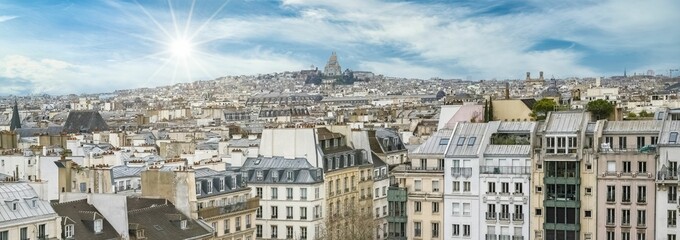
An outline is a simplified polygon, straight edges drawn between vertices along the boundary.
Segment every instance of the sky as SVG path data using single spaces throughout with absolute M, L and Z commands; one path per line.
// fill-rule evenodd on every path
M 8 0 L 0 2 L 0 95 L 58 94 L 111 92 L 118 89 L 159 86 L 234 75 L 295 71 L 316 66 L 322 70 L 331 52 L 335 51 L 343 69 L 370 71 L 388 76 L 428 79 L 432 77 L 470 79 L 523 79 L 526 73 L 544 71 L 546 76 L 559 78 L 622 75 L 625 68 L 629 74 L 652 71 L 668 75 L 668 70 L 680 68 L 680 0 L 573 0 L 569 1 L 519 0 L 492 1 L 488 0 L 451 1 L 445 0 L 411 1 L 389 0 L 200 0 L 126 1 L 108 0 L 82 0 L 37 1 Z

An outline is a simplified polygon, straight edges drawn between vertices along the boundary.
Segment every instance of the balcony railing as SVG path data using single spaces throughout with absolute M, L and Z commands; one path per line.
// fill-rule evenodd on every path
M 512 240 L 524 240 L 524 236 L 518 235 L 513 235 L 512 238 Z
M 515 221 L 523 221 L 524 217 L 523 219 L 523 213 L 513 213 L 512 216 L 512 220 Z
M 499 215 L 499 219 L 502 221 L 509 221 L 510 217 L 510 213 L 508 212 L 501 212 Z
M 497 218 L 497 213 L 493 212 L 487 212 L 486 215 L 486 219 L 489 220 L 496 220 Z
M 656 153 L 656 146 L 649 145 L 651 146 L 645 146 L 638 148 L 633 147 L 635 146 L 631 146 L 631 148 L 609 148 L 605 147 L 605 148 L 600 147 L 600 153 L 607 154 L 607 153 L 616 154 L 630 153 L 635 154 L 652 154 Z
M 471 177 L 472 173 L 472 168 L 470 167 L 452 167 L 451 169 L 451 173 L 453 177 L 459 177 L 461 176 L 467 178 Z
M 429 167 L 425 166 L 426 167 L 418 166 L 418 167 L 406 165 L 400 165 L 396 167 L 393 171 L 397 171 L 397 172 L 401 171 L 416 172 L 430 172 L 439 173 L 443 172 L 444 168 L 440 166 L 433 167 Z
M 495 234 L 485 234 L 485 239 L 488 240 L 497 240 L 498 238 L 499 237 Z
M 480 174 L 530 174 L 531 172 L 530 167 L 522 166 L 480 166 Z
M 657 180 L 678 180 L 678 172 L 676 169 L 675 171 L 669 170 L 663 170 L 657 172 Z
M 510 240 L 511 238 L 511 236 L 509 235 L 499 235 L 499 240 Z
M 227 205 L 223 206 L 218 206 L 206 208 L 203 208 L 198 211 L 198 216 L 202 218 L 209 218 L 232 213 L 241 211 L 250 210 L 254 210 L 259 208 L 259 198 L 251 198 L 246 201 Z

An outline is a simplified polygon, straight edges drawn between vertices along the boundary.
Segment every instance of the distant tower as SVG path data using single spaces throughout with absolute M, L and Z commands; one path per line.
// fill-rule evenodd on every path
M 332 52 L 332 53 L 326 65 L 324 70 L 324 74 L 328 76 L 337 76 L 342 74 L 342 72 L 340 64 L 339 64 L 337 59 L 336 52 Z
M 21 128 L 20 118 L 18 110 L 18 104 L 16 100 L 15 99 L 15 103 L 13 107 L 12 117 L 10 123 L 10 130 L 12 131 L 16 129 Z
M 628 69 L 624 68 L 624 78 L 628 77 L 627 76 L 627 70 Z
M 526 72 L 526 79 L 524 80 L 528 81 L 531 81 L 530 74 L 530 72 Z
M 544 81 L 543 71 L 540 71 L 539 74 L 539 81 Z

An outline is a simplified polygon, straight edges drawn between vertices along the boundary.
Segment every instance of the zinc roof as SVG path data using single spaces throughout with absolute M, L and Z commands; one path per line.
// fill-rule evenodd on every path
M 486 149 L 485 150 L 484 155 L 492 155 L 513 156 L 530 156 L 531 150 L 531 145 L 488 145 Z
M 13 182 L 11 183 L 0 183 L 0 226 L 7 222 L 17 221 L 23 219 L 42 217 L 56 217 L 56 214 L 48 202 L 43 200 L 38 199 L 37 193 L 26 183 L 19 183 Z M 13 203 L 17 203 L 17 207 L 14 211 L 12 207 Z M 32 200 L 36 200 L 35 207 L 33 207 Z
M 451 129 L 441 129 L 435 133 L 430 137 L 422 144 L 411 153 L 409 154 L 417 155 L 421 154 L 426 155 L 443 155 L 446 153 L 446 149 L 450 140 L 451 135 L 454 131 Z
M 487 127 L 487 123 L 459 123 L 455 130 L 450 146 L 447 151 L 446 156 L 473 156 L 478 154 L 480 146 L 484 139 L 485 134 Z M 460 138 L 464 138 L 462 146 L 459 146 L 458 142 L 462 139 Z M 471 138 L 474 137 L 474 142 L 471 144 Z

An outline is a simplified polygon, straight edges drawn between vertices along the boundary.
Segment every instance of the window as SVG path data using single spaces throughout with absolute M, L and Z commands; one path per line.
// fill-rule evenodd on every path
M 251 215 L 249 214 L 245 216 L 246 228 L 249 228 L 247 229 L 251 228 Z
M 637 210 L 637 225 L 640 226 L 645 226 L 646 224 L 646 210 Z
M 588 218 L 592 217 L 592 211 L 590 210 L 586 210 L 584 214 L 584 216 Z
M 668 203 L 676 203 L 678 198 L 677 197 L 677 186 L 669 186 L 667 187 L 668 197 Z
M 615 237 L 615 232 L 612 230 L 607 230 L 606 235 L 607 240 L 616 240 Z
M 433 180 L 432 183 L 432 191 L 435 192 L 439 192 L 439 181 L 437 180 Z
M 377 197 L 380 196 L 379 193 L 379 188 L 375 188 L 375 195 L 373 196 Z
M 463 203 L 463 216 L 470 216 L 471 214 L 471 204 L 469 203 Z
M 621 225 L 623 226 L 627 226 L 630 225 L 630 210 L 628 209 L 622 209 L 621 221 Z
M 621 149 L 625 149 L 627 148 L 626 144 L 627 140 L 627 137 L 619 137 L 619 141 L 618 144 L 619 142 L 618 148 Z
M 258 238 L 262 238 L 263 234 L 262 233 L 263 230 L 262 225 L 256 225 L 256 237 Z
M 542 191 L 542 187 L 540 186 L 536 186 L 535 189 L 536 194 L 537 193 L 541 193 Z
M 453 224 L 452 229 L 453 227 L 453 231 L 452 235 L 455 236 L 459 236 L 460 234 L 460 225 L 458 224 Z
M 419 201 L 415 201 L 414 204 L 414 211 L 417 212 L 421 212 L 422 208 L 421 210 L 421 202 Z
M 635 239 L 640 240 L 646 240 L 646 233 L 644 232 L 638 232 L 637 234 L 637 238 Z
M 616 172 L 616 162 L 614 161 L 607 161 L 607 172 L 612 173 Z
M 286 207 L 286 219 L 293 219 L 293 207 Z
M 432 212 L 435 213 L 439 213 L 439 203 L 437 202 L 432 202 Z
M 646 203 L 646 186 L 638 186 L 638 203 Z
M 468 237 L 471 235 L 470 230 L 470 225 L 463 225 L 463 236 Z
M 304 219 L 303 220 L 307 219 L 307 208 L 305 207 L 300 207 L 300 219 Z
M 223 223 L 224 223 L 224 233 L 226 234 L 230 233 L 230 221 L 229 219 L 225 219 Z
M 465 141 L 465 137 L 459 137 L 458 141 L 457 142 L 457 146 L 463 146 Z
M 272 187 L 271 190 L 271 198 L 274 199 L 278 199 L 278 189 L 276 187 Z
M 516 183 L 515 182 L 515 186 L 514 193 L 521 193 L 523 192 L 522 187 L 522 183 L 520 182 Z
M 622 202 L 629 202 L 631 201 L 630 194 L 630 186 L 622 186 L 623 191 L 622 192 Z
M 455 192 L 459 192 L 460 190 L 460 182 L 456 181 L 454 181 L 452 185 L 453 187 L 452 191 Z
M 667 223 L 669 227 L 675 227 L 676 225 L 677 211 L 675 210 L 667 210 L 667 217 L 668 215 Z
M 432 237 L 434 238 L 438 238 L 439 236 L 439 223 L 431 223 Z
M 591 195 L 592 193 L 592 188 L 590 187 L 586 187 L 585 190 L 585 195 Z
M 241 229 L 241 217 L 236 217 L 234 223 L 235 221 L 235 229 L 236 231 L 240 231 Z
M 439 142 L 439 145 L 447 145 L 450 139 L 451 138 L 441 138 Z
M 9 240 L 8 233 L 8 231 L 4 231 L 0 232 L 0 240 Z
M 315 199 L 319 199 L 320 197 L 320 190 L 317 186 L 315 189 Z
M 256 212 L 256 218 L 260 219 L 261 217 L 262 219 L 262 206 L 259 206 Z
M 293 198 L 293 189 L 291 188 L 286 188 L 287 196 L 287 200 L 292 200 Z
M 457 216 L 455 215 L 459 215 L 461 212 L 459 211 L 461 211 L 460 207 L 460 203 L 455 202 L 453 203 L 452 204 L 452 215 Z
M 307 228 L 305 227 L 300 227 L 300 238 L 303 239 L 307 239 Z
M 489 193 L 493 193 L 497 192 L 495 190 L 495 182 L 488 182 L 488 186 L 487 191 Z
M 262 198 L 263 193 L 262 189 L 263 190 L 261 187 L 257 187 L 256 189 L 256 193 L 257 197 Z
M 474 145 L 476 141 L 476 137 L 470 137 L 468 142 L 468 146 L 472 146 Z
M 638 161 L 638 172 L 641 173 L 646 173 L 647 171 L 647 165 L 645 161 Z
M 288 239 L 292 239 L 293 237 L 293 227 L 291 226 L 287 226 L 286 229 L 287 234 L 286 237 Z
M 422 236 L 421 231 L 422 229 L 421 222 L 414 222 L 414 231 L 415 237 L 420 237 Z
M 187 229 L 187 220 L 181 220 L 180 223 L 180 228 L 184 230 L 185 229 Z
M 72 224 L 70 224 L 65 226 L 65 230 L 64 234 L 66 238 L 73 238 L 74 232 L 74 228 L 73 230 L 74 225 Z M 24 227 L 20 229 L 20 240 L 23 240 L 28 239 L 28 228 L 26 227 Z
M 275 238 L 274 239 L 278 238 L 278 229 L 276 225 L 272 225 L 274 226 L 271 226 L 271 238 Z
M 542 214 L 542 209 L 540 208 L 536 208 L 535 211 L 535 215 L 537 216 L 541 216 Z
M 630 232 L 622 232 L 621 235 L 621 237 L 622 235 L 621 240 L 630 240 Z
M 509 183 L 505 182 L 501 183 L 502 188 L 501 189 L 501 193 L 509 193 Z
M 422 181 L 420 180 L 415 180 L 414 183 L 414 190 L 417 191 L 422 191 Z
M 678 133 L 679 132 L 671 132 L 669 136 L 669 143 L 673 143 L 673 144 L 677 143 Z
M 606 223 L 609 224 L 614 224 L 615 222 L 615 217 L 616 219 L 615 213 L 615 209 L 612 208 L 608 208 L 607 210 Z
M 623 161 L 623 173 L 630 173 L 631 171 L 631 162 L 629 161 Z
M 614 202 L 615 200 L 615 195 L 616 193 L 615 186 L 610 186 L 612 185 L 608 186 L 607 187 L 607 202 Z
M 668 234 L 667 236 L 667 240 L 676 240 L 676 235 L 674 234 Z
M 273 219 L 277 219 L 278 217 L 278 207 L 276 206 L 272 206 L 271 209 L 271 218 Z
M 96 233 L 100 233 L 102 231 L 103 227 L 103 221 L 102 219 L 98 219 L 94 221 L 94 232 Z M 44 225 L 40 225 L 43 226 L 44 229 Z
M 645 146 L 645 137 L 643 136 L 638 136 L 637 139 L 637 149 L 639 149 Z

